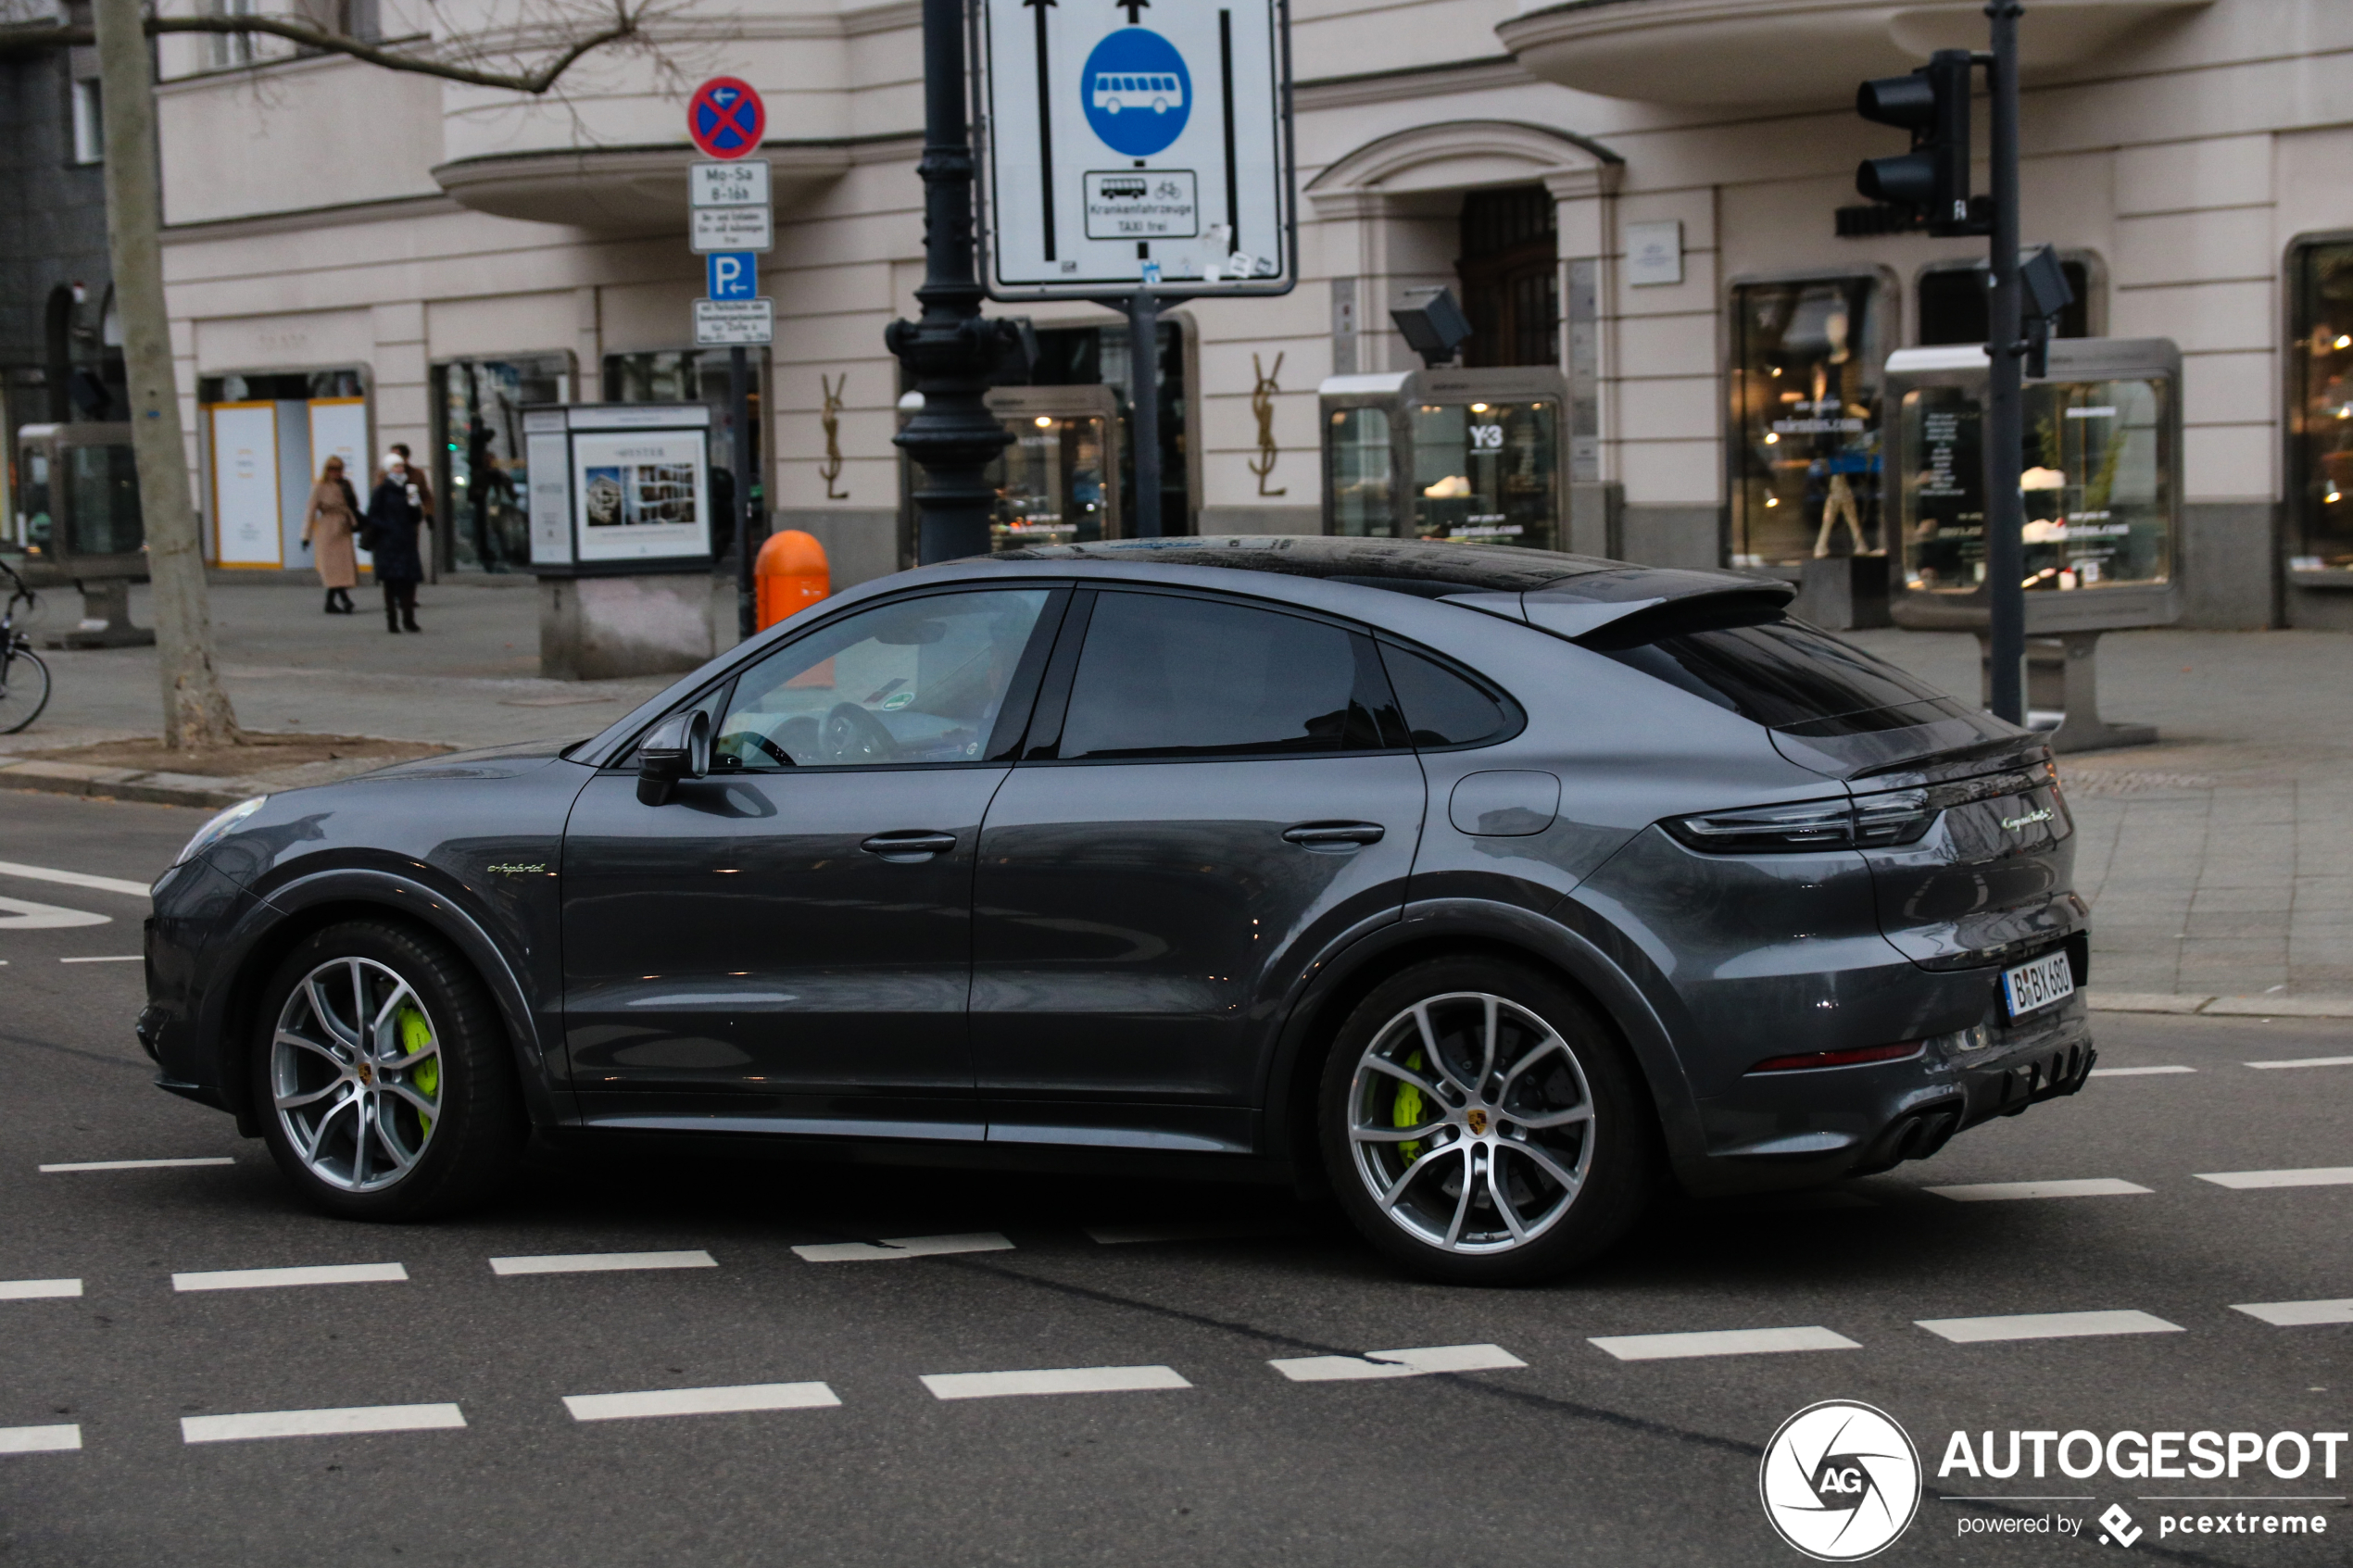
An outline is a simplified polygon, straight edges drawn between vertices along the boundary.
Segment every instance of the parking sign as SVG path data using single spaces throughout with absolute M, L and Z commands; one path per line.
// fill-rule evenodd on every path
M 1288 8 L 1285 0 L 1239 0 L 1214 7 L 1123 0 L 981 0 L 984 239 L 988 291 L 996 298 L 1099 297 L 1150 286 L 1172 295 L 1287 293 L 1296 280 L 1292 157 L 1288 112 Z
M 757 295 L 757 256 L 749 252 L 720 252 L 707 255 L 707 297 L 711 300 L 749 300 Z

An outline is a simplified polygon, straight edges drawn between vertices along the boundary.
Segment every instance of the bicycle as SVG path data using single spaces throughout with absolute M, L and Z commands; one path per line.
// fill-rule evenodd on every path
M 33 650 L 30 638 L 15 628 L 16 613 L 19 603 L 29 611 L 37 607 L 37 596 L 5 560 L 0 560 L 0 570 L 12 586 L 6 606 L 0 608 L 0 734 L 20 733 L 38 718 L 49 699 L 52 685 L 46 665 Z

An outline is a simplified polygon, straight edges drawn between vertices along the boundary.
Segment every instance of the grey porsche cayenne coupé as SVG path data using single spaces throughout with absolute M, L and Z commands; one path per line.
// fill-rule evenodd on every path
M 1784 614 L 1785 584 L 1511 548 L 1330 538 L 1190 538 L 1025 550 L 903 573 L 837 596 L 725 654 L 593 738 L 444 757 L 241 804 L 205 827 L 156 887 L 140 1035 L 166 1088 L 231 1113 L 319 1207 L 356 1219 L 421 1218 L 484 1198 L 531 1135 L 851 1152 L 930 1164 L 1217 1173 L 1327 1189 L 1377 1248 L 1422 1275 L 1470 1284 L 1548 1276 L 1604 1248 L 1667 1186 L 1703 1195 L 1804 1186 L 1930 1156 L 1960 1129 L 2082 1086 L 2092 1064 L 2084 1002 L 2087 907 L 2071 889 L 2072 827 L 2045 745 Z

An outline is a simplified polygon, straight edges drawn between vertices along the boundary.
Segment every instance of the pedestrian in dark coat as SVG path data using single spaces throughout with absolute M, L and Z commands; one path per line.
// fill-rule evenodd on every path
M 425 515 L 422 486 L 409 468 L 404 453 L 396 448 L 387 454 L 369 501 L 364 543 L 372 554 L 374 572 L 383 588 L 388 633 L 421 631 L 416 620 L 416 592 L 422 576 L 419 530 Z

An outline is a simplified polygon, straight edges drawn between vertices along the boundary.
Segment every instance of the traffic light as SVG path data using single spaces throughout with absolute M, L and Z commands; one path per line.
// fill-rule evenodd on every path
M 1947 235 L 1986 232 L 1971 204 L 1969 112 L 1972 56 L 1967 50 L 1936 50 L 1930 63 L 1907 76 L 1867 80 L 1857 88 L 1856 110 L 1865 119 L 1908 129 L 1913 141 L 1909 153 L 1864 160 L 1857 169 L 1856 187 L 1862 195 L 1908 210 L 1934 234 Z

